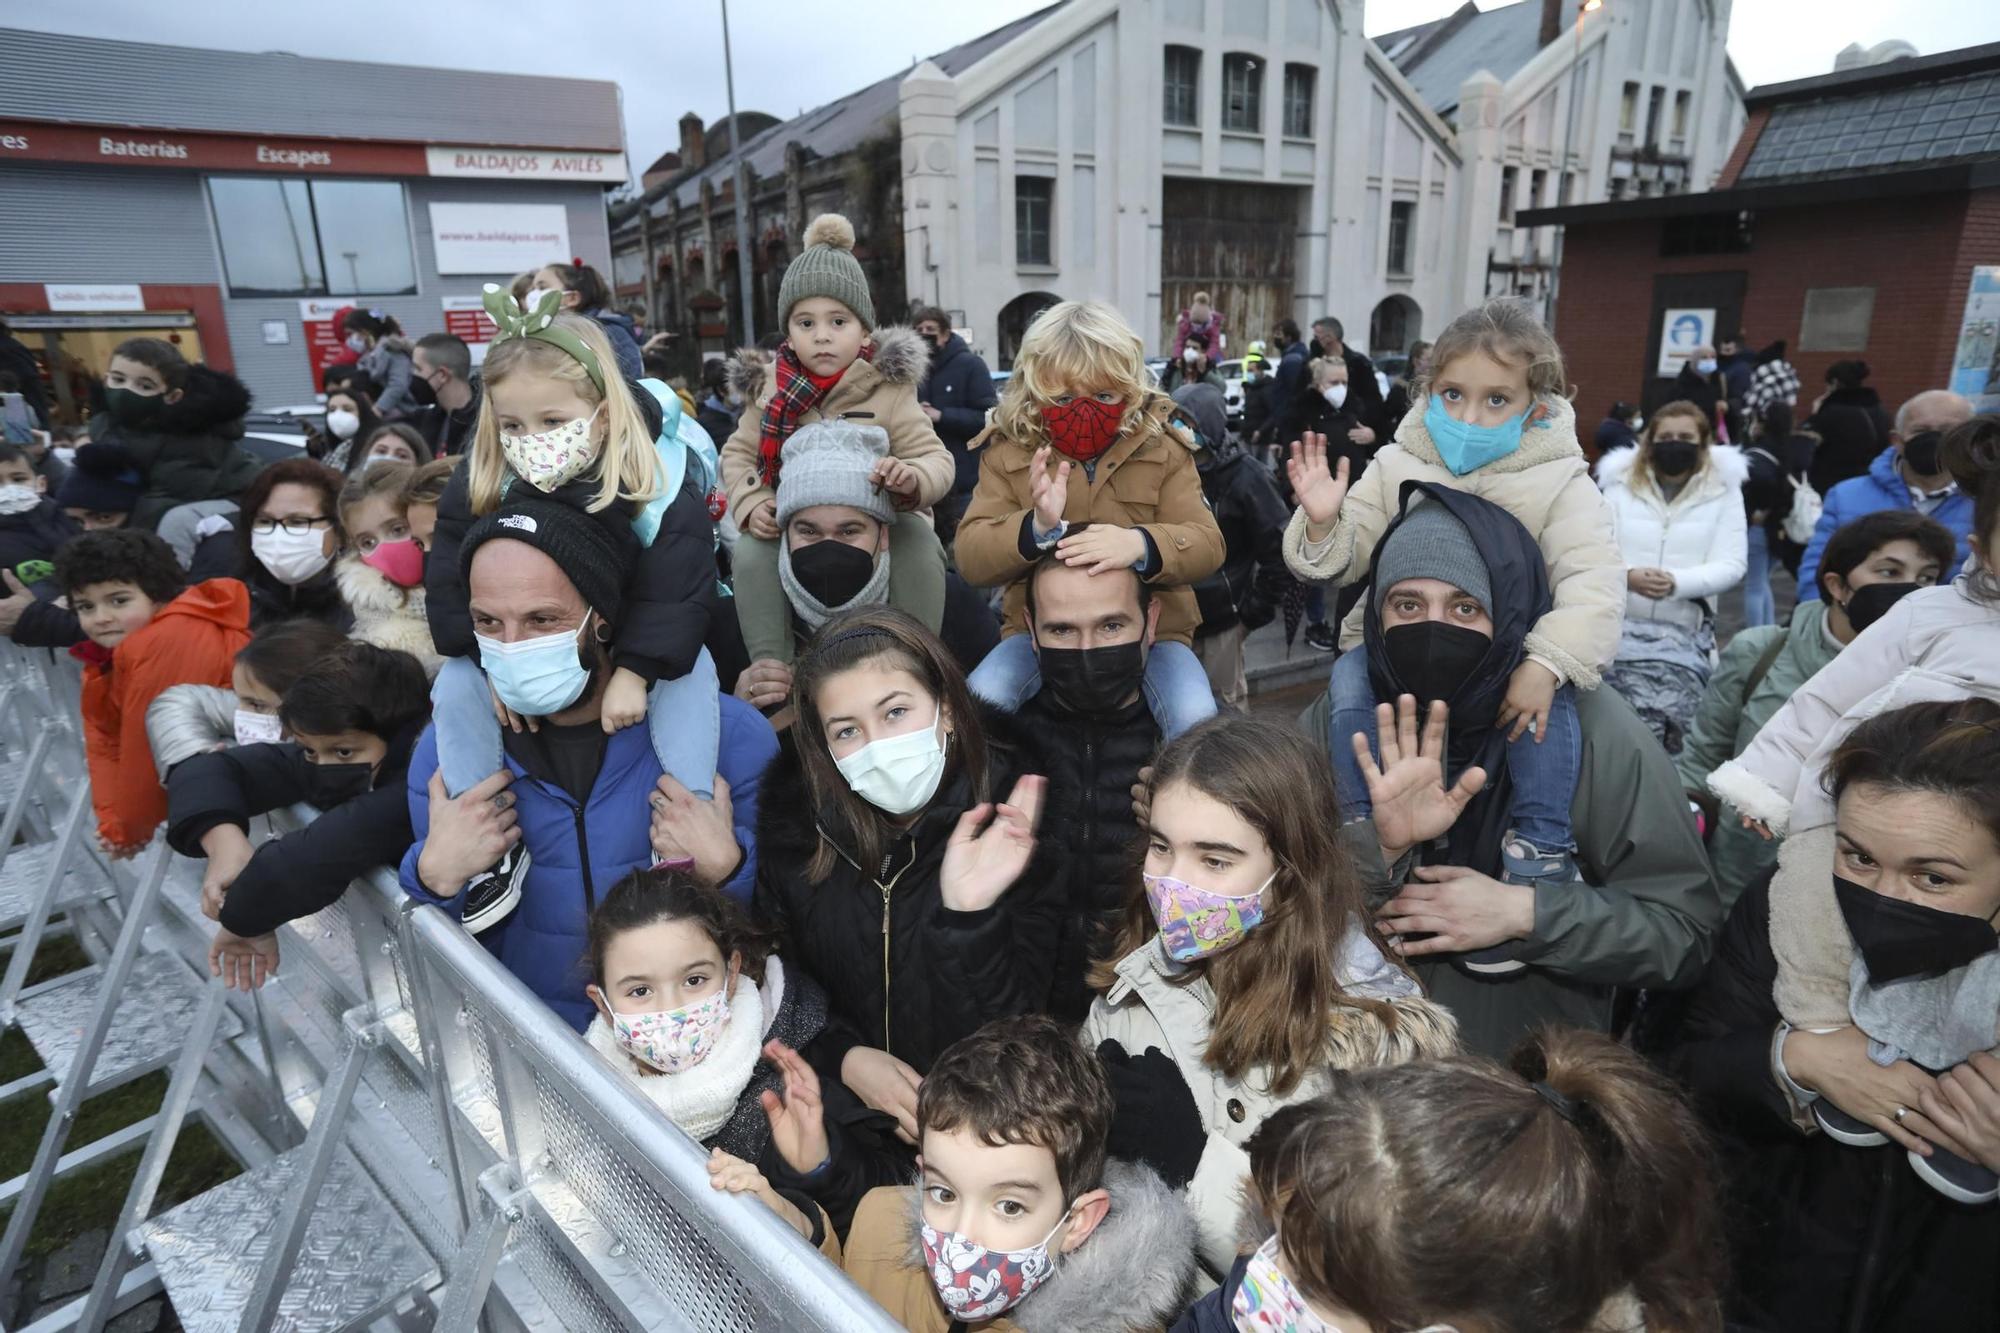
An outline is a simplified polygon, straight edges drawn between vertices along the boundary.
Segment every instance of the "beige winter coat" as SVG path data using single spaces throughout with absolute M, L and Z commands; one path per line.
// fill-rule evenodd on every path
M 1306 581 L 1347 585 L 1366 577 L 1376 543 L 1399 511 L 1402 484 L 1418 480 L 1474 494 L 1508 510 L 1532 533 L 1547 560 L 1554 604 L 1526 638 L 1528 656 L 1581 688 L 1594 688 L 1617 654 L 1626 599 L 1625 561 L 1614 535 L 1610 510 L 1592 478 L 1577 440 L 1573 408 L 1564 398 L 1540 399 L 1550 415 L 1524 430 L 1518 451 L 1457 478 L 1445 467 L 1417 409 L 1405 415 L 1393 442 L 1381 449 L 1349 489 L 1327 544 L 1308 551 L 1305 510 L 1295 511 L 1284 535 L 1284 557 L 1294 574 Z M 1342 627 L 1341 643 L 1344 650 L 1361 644 L 1364 607 L 1357 605 Z
M 1283 1096 L 1273 1092 L 1263 1070 L 1236 1081 L 1203 1063 L 1215 997 L 1206 977 L 1181 986 L 1169 980 L 1185 970 L 1168 958 L 1158 936 L 1120 960 L 1116 985 L 1095 1001 L 1082 1029 L 1088 1049 L 1110 1039 L 1134 1056 L 1159 1048 L 1172 1056 L 1196 1103 L 1208 1138 L 1186 1196 L 1198 1229 L 1197 1253 L 1212 1277 L 1220 1281 L 1234 1261 L 1242 1191 L 1250 1162 L 1244 1145 L 1269 1115 L 1284 1107 L 1309 1100 L 1329 1090 L 1334 1071 L 1396 1064 L 1455 1051 L 1457 1025 L 1448 1011 L 1424 998 L 1416 982 L 1384 957 L 1369 937 L 1357 928 L 1343 947 L 1338 974 L 1348 994 L 1390 1003 L 1399 1020 L 1393 1028 L 1368 1011 L 1343 1007 L 1329 1017 L 1326 1063 Z
M 349 637 L 382 648 L 405 652 L 416 658 L 429 678 L 435 678 L 443 660 L 433 643 L 425 608 L 426 593 L 422 586 L 402 590 L 376 569 L 350 554 L 340 558 L 335 566 L 336 581 L 343 601 L 355 618 Z
M 918 403 L 917 390 L 929 369 L 927 345 L 909 328 L 890 327 L 874 330 L 874 360 L 854 360 L 817 406 L 802 414 L 799 424 L 841 419 L 882 427 L 889 434 L 891 455 L 910 465 L 918 474 L 919 487 L 915 502 L 900 508 L 927 509 L 948 493 L 956 478 L 956 463 Z M 775 493 L 758 475 L 759 443 L 765 409 L 775 388 L 775 377 L 756 350 L 746 348 L 728 367 L 730 385 L 749 403 L 720 453 L 719 466 L 732 517 L 739 527 L 746 526 L 751 511 Z

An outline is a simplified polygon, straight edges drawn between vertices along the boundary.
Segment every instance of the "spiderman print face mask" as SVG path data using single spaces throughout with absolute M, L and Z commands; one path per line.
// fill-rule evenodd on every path
M 1093 462 L 1116 442 L 1124 406 L 1122 402 L 1104 403 L 1089 395 L 1077 395 L 1067 403 L 1045 405 L 1040 412 L 1048 431 L 1050 443 L 1057 452 L 1078 462 Z

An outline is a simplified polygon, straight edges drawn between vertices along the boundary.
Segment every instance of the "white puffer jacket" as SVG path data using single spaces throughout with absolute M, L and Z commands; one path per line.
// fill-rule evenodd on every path
M 1728 445 L 1710 446 L 1707 460 L 1669 503 L 1648 472 L 1633 472 L 1638 449 L 1630 446 L 1607 452 L 1597 464 L 1597 479 L 1611 510 L 1614 529 L 1628 568 L 1659 568 L 1674 577 L 1675 592 L 1657 601 L 1628 591 L 1625 616 L 1628 620 L 1665 622 L 1696 631 L 1707 617 L 1696 601 L 1706 599 L 1711 617 L 1719 594 L 1741 582 L 1747 570 L 1746 519 L 1741 491 L 1749 469 L 1740 448 Z

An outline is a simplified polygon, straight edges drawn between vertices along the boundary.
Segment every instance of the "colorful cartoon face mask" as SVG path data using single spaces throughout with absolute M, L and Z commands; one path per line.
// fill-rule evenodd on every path
M 1263 1243 L 1249 1260 L 1233 1301 L 1231 1312 L 1235 1328 L 1241 1333 L 1340 1333 L 1311 1311 L 1304 1299 L 1278 1265 L 1278 1237 L 1274 1234 Z
M 629 1014 L 612 1013 L 611 1026 L 616 1043 L 632 1057 L 663 1074 L 678 1074 L 699 1065 L 718 1045 L 731 1013 L 727 989 L 720 989 L 692 1004 L 675 1009 Z
M 602 407 L 602 402 L 588 417 L 573 419 L 551 430 L 525 434 L 500 434 L 499 439 L 504 456 L 514 472 L 540 491 L 551 492 L 586 471 L 594 460 L 595 455 L 590 436 L 591 427 Z
M 1068 1216 L 1067 1210 L 1040 1243 L 1022 1250 L 997 1253 L 957 1232 L 940 1232 L 925 1222 L 920 1228 L 921 1248 L 932 1280 L 942 1303 L 956 1321 L 976 1322 L 993 1318 L 1026 1298 L 1053 1273 L 1054 1263 L 1047 1247 Z
M 1265 914 L 1264 894 L 1275 878 L 1275 869 L 1257 889 L 1244 896 L 1227 896 L 1168 876 L 1142 875 L 1144 886 L 1167 953 L 1175 962 L 1192 962 L 1232 947 L 1263 921 Z
M 282 738 L 282 722 L 275 713 L 262 713 L 239 707 L 234 711 L 234 733 L 238 746 L 265 743 L 278 743 Z

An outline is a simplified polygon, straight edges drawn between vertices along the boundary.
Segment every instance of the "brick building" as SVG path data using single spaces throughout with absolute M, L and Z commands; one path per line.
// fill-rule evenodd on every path
M 1991 365 L 1994 337 L 1966 327 L 1969 291 L 2000 279 L 1974 270 L 2000 265 L 2000 43 L 1752 89 L 1744 131 L 1712 192 L 1533 211 L 1522 221 L 1566 228 L 1556 322 L 1582 419 L 1593 421 L 1615 400 L 1640 401 L 1649 411 L 1669 397 L 1681 347 L 1741 328 L 1753 347 L 1785 338 L 1810 400 L 1837 359 L 1863 358 L 1885 403 L 1893 405 L 1920 390 L 1948 385 L 1987 394 L 1977 367 L 1963 365 L 1962 338 Z

